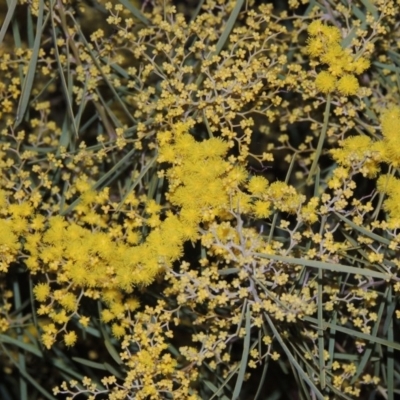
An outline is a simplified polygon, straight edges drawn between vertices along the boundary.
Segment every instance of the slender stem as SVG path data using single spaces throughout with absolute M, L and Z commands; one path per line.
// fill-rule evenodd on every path
M 328 126 L 330 112 L 331 98 L 330 94 L 328 94 L 326 104 L 324 115 L 324 119 L 323 126 L 321 133 L 313 162 L 307 180 L 307 184 L 310 183 L 310 182 L 312 178 L 315 174 L 317 169 L 318 163 L 322 150 L 323 144 L 324 144 Z

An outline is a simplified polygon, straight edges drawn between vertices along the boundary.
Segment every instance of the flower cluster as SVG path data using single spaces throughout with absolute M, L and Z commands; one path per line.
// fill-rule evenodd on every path
M 360 55 L 353 56 L 348 49 L 343 48 L 341 44 L 342 38 L 340 29 L 335 26 L 329 26 L 322 23 L 322 21 L 316 20 L 311 23 L 307 29 L 310 36 L 306 49 L 308 54 L 312 57 L 317 58 L 319 63 L 327 66 L 327 70 L 320 71 L 316 77 L 315 84 L 318 90 L 324 93 L 329 93 L 336 90 L 344 96 L 355 95 L 360 87 L 356 76 L 361 74 L 370 67 L 370 63 L 368 59 Z
M 395 382 L 399 367 L 391 364 L 400 314 L 396 303 L 400 288 L 400 269 L 399 146 L 400 117 L 397 58 L 399 38 L 396 19 L 400 6 L 393 0 L 344 1 L 333 10 L 326 1 L 289 1 L 288 10 L 278 13 L 271 4 L 256 6 L 254 1 L 204 1 L 201 8 L 191 10 L 168 1 L 79 3 L 20 0 L 15 3 L 17 15 L 28 15 L 26 42 L 11 8 L 12 25 L 5 31 L 0 57 L 0 364 L 11 383 L 20 368 L 26 378 L 39 358 L 57 372 L 49 383 L 55 396 L 121 399 L 179 399 L 260 397 L 269 365 L 289 371 L 318 399 L 358 398 L 383 381 Z M 261 383 L 258 389 L 245 382 L 252 376 Z M 394 384 L 386 390 L 393 398 Z M 63 383 L 65 375 L 75 378 Z

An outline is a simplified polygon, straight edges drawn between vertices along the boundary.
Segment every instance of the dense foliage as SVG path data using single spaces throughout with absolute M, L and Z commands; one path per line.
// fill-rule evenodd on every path
M 393 399 L 400 390 L 399 340 L 400 246 L 400 32 L 399 28 L 400 2 L 392 0 L 290 0 L 284 9 L 252 0 L 205 0 L 193 5 L 162 0 L 143 1 L 7 0 L 1 7 L 0 66 L 0 365 L 5 377 L 0 383 L 0 397 L 6 399 L 291 399 Z

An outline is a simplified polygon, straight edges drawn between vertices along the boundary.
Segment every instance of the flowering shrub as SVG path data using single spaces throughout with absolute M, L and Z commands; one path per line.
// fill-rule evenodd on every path
M 400 277 L 400 207 L 397 202 L 400 195 L 400 100 L 398 16 L 400 3 L 392 0 L 326 2 L 290 0 L 286 11 L 254 0 L 201 1 L 197 8 L 159 0 L 146 1 L 140 4 L 126 0 L 80 2 L 69 0 L 9 1 L 0 32 L 0 135 L 0 363 L 6 377 L 0 388 L 7 398 L 27 399 L 30 392 L 38 398 L 143 399 L 237 399 L 302 398 L 313 399 L 394 398 L 399 389 L 398 340 Z

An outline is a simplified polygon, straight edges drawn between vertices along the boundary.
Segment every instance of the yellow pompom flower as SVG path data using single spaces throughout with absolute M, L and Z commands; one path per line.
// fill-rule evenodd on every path
M 77 336 L 75 332 L 76 331 L 70 331 L 64 335 L 64 341 L 66 345 L 67 346 L 69 347 L 74 345 L 75 344 L 77 340 Z
M 101 320 L 106 323 L 110 322 L 111 320 L 115 318 L 115 316 L 110 310 L 106 309 L 103 309 L 101 313 Z
M 271 215 L 271 211 L 270 207 L 271 203 L 268 201 L 261 201 L 259 200 L 255 202 L 253 206 L 253 210 L 252 210 L 256 218 L 267 218 Z
M 67 293 L 63 295 L 59 301 L 62 306 L 68 311 L 75 311 L 78 306 L 78 301 L 76 296 L 72 293 Z
M 199 144 L 200 155 L 203 157 L 211 158 L 212 157 L 223 157 L 228 152 L 229 148 L 229 143 L 219 138 L 211 138 L 207 140 L 205 140 Z
M 398 191 L 400 187 L 398 179 L 391 175 L 385 174 L 386 175 L 382 175 L 378 178 L 377 185 L 377 191 L 388 195 L 392 195 Z
M 138 298 L 134 297 L 129 297 L 124 303 L 126 309 L 132 312 L 133 311 L 134 311 L 140 307 L 140 302 Z
M 112 326 L 112 333 L 114 337 L 119 338 L 120 338 L 125 335 L 126 332 L 124 327 L 116 323 L 115 322 Z
M 399 134 L 400 128 L 400 107 L 393 106 L 383 113 L 381 120 L 381 124 L 382 132 L 384 139 L 382 143 L 381 147 L 383 147 L 382 152 L 384 161 L 392 165 L 397 168 L 400 164 L 400 138 Z
M 162 208 L 159 204 L 157 204 L 155 200 L 151 199 L 149 199 L 146 204 L 146 212 L 151 215 L 160 213 L 160 212 Z
M 336 84 L 336 79 L 333 75 L 328 72 L 324 71 L 321 71 L 317 76 L 315 82 L 316 87 L 320 92 L 325 93 L 329 93 L 333 91 L 334 91 Z
M 50 293 L 50 287 L 48 283 L 41 283 L 37 285 L 36 285 L 33 290 L 34 295 L 37 301 L 42 302 L 43 302 L 46 300 Z
M 340 31 L 337 27 L 333 26 L 322 25 L 322 33 L 324 37 L 328 44 L 332 44 L 341 42 L 342 36 Z
M 359 88 L 359 84 L 357 79 L 354 75 L 348 74 L 346 74 L 340 78 L 337 84 L 337 88 L 340 93 L 346 96 L 351 95 L 355 95 L 357 92 Z
M 310 36 L 317 36 L 317 35 L 322 33 L 324 26 L 321 20 L 313 20 L 315 21 L 311 22 L 307 29 L 308 32 Z
M 382 134 L 386 140 L 393 140 L 399 138 L 400 116 L 400 107 L 392 106 L 385 111 L 382 115 L 381 120 Z M 400 144 L 400 142 L 395 144 Z
M 322 40 L 320 38 L 316 37 L 312 37 L 307 40 L 307 45 L 306 50 L 307 54 L 308 54 L 313 57 L 317 57 L 324 53 L 324 44 Z
M 340 59 L 345 57 L 347 55 L 339 44 L 333 44 L 328 47 L 324 53 L 320 58 L 323 63 L 331 65 L 337 63 Z
M 388 197 L 384 202 L 384 206 L 385 210 L 390 214 L 390 219 L 398 222 L 400 219 L 400 204 L 399 200 L 400 194 L 400 180 L 391 175 L 381 175 L 378 179 L 377 183 L 377 187 L 378 191 L 387 195 Z
M 370 61 L 363 57 L 360 57 L 360 58 L 356 60 L 351 63 L 352 71 L 356 74 L 358 75 L 362 73 L 370 67 Z
M 267 188 L 268 183 L 267 179 L 261 176 L 256 176 L 251 178 L 250 182 L 248 184 L 248 189 L 251 193 L 256 195 L 264 193 Z

